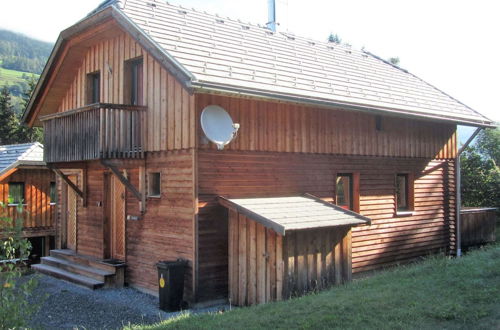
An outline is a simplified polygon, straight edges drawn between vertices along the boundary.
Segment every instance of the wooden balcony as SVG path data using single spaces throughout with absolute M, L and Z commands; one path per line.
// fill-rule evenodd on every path
M 40 118 L 44 127 L 44 159 L 46 163 L 81 161 L 101 159 L 128 158 L 143 158 L 145 145 L 144 132 L 145 113 L 146 107 L 126 105 L 99 103 L 76 109 L 49 115 Z

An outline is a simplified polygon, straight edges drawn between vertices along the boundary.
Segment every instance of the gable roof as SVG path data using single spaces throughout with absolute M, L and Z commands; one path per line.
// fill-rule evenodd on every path
M 42 166 L 46 164 L 43 161 L 43 145 L 37 142 L 33 143 L 17 144 L 10 145 L 6 145 L 0 146 L 0 179 L 7 173 L 11 170 L 16 168 L 22 165 L 32 165 L 36 166 L 38 165 Z
M 144 46 L 188 88 L 197 91 L 212 91 L 239 94 L 364 111 L 372 111 L 448 121 L 477 126 L 493 126 L 491 120 L 407 71 L 397 67 L 366 51 L 353 49 L 347 46 L 312 40 L 285 33 L 274 33 L 267 28 L 172 5 L 160 0 L 111 0 L 105 2 L 86 18 L 61 34 L 60 38 L 71 38 L 71 31 L 78 31 L 76 27 L 106 12 L 115 19 Z M 27 112 L 32 109 L 34 102 L 30 102 Z M 37 99 L 35 94 L 31 101 Z
M 353 226 L 365 224 L 370 224 L 370 219 L 352 211 L 344 209 L 336 205 L 324 201 L 311 195 L 307 194 L 303 196 L 279 197 L 227 199 L 223 197 L 219 196 L 219 203 L 227 208 L 232 209 L 265 226 L 272 229 L 281 235 L 285 235 L 287 231 L 344 226 Z

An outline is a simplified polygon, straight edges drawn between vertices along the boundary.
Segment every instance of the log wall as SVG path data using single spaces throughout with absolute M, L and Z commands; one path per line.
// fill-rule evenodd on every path
M 129 104 L 125 101 L 124 92 L 124 62 L 130 59 L 143 57 L 143 84 L 144 96 L 143 105 L 148 107 L 146 119 L 146 151 L 175 150 L 194 147 L 195 141 L 194 97 L 148 53 L 132 38 L 124 32 L 117 32 L 115 37 L 103 40 L 89 46 L 86 52 L 82 52 L 79 66 L 77 72 L 60 103 L 57 111 L 61 112 L 86 106 L 86 75 L 100 70 L 101 76 L 100 103 Z
M 24 183 L 25 189 L 25 197 L 23 210 L 24 228 L 29 231 L 44 230 L 54 227 L 54 205 L 51 205 L 50 196 L 50 183 L 55 181 L 55 176 L 53 172 L 47 169 L 19 169 L 0 183 L 0 199 L 3 203 L 8 204 L 9 188 L 9 182 L 20 182 Z M 8 206 L 4 214 L 16 217 L 17 210 L 15 206 Z
M 454 249 L 455 235 L 454 163 L 450 160 L 396 158 L 331 156 L 327 155 L 224 151 L 199 151 L 198 164 L 199 213 L 198 217 L 199 279 L 201 297 L 227 296 L 227 212 L 215 201 L 218 194 L 230 198 L 257 197 L 272 197 L 308 193 L 329 201 L 333 201 L 335 173 L 345 173 L 360 172 L 360 192 L 359 201 L 360 213 L 372 219 L 372 225 L 352 228 L 352 268 L 354 273 L 408 261 L 425 254 Z M 395 215 L 395 175 L 402 172 L 414 173 L 415 210 L 412 215 L 400 216 Z
M 196 94 L 197 119 L 201 115 L 201 111 L 208 105 L 215 104 L 223 107 L 228 111 L 234 122 L 241 123 L 237 138 L 224 148 L 228 150 L 284 152 L 319 153 L 369 156 L 418 157 L 445 159 L 455 158 L 456 153 L 456 143 L 455 124 L 437 123 L 413 119 L 382 116 L 382 130 L 377 131 L 375 127 L 375 115 L 366 113 L 317 108 L 267 101 L 263 101 L 204 94 Z M 217 149 L 213 143 L 207 143 L 200 125 L 198 123 L 199 149 Z

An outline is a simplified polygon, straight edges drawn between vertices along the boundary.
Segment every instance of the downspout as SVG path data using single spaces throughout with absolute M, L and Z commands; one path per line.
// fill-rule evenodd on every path
M 461 166 L 460 157 L 462 153 L 468 146 L 477 135 L 484 127 L 478 127 L 465 143 L 458 150 L 455 162 L 455 167 L 456 189 L 456 231 L 456 256 L 460 257 L 462 253 L 461 250 L 461 237 L 460 233 L 461 227 L 461 217 L 460 213 L 461 209 Z

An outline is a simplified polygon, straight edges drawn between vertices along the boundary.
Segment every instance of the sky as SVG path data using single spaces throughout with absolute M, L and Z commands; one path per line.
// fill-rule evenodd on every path
M 500 45 L 498 41 L 500 2 L 493 0 L 423 0 L 413 1 L 379 0 L 277 0 L 277 20 L 283 22 L 280 28 L 302 36 L 324 41 L 332 31 L 337 34 L 346 42 L 357 48 L 361 47 L 383 58 L 400 57 L 400 66 L 493 120 L 500 121 L 500 103 L 496 100 L 500 92 Z M 60 31 L 72 25 L 98 6 L 103 0 L 2 0 L 2 9 L 0 13 L 0 28 L 5 28 L 47 41 L 55 42 Z M 267 0 L 172 0 L 170 3 L 198 9 L 247 22 L 265 24 L 267 20 Z

